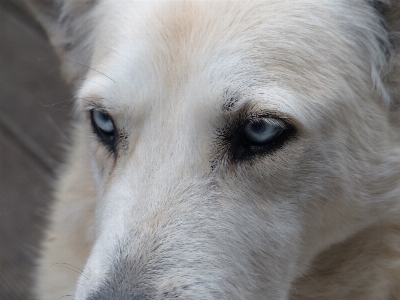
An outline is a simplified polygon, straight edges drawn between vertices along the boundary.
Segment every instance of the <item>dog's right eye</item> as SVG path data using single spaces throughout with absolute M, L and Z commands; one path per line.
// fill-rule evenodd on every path
M 108 147 L 111 152 L 115 152 L 116 146 L 116 131 L 114 123 L 111 118 L 108 114 L 102 111 L 98 110 L 91 110 L 90 113 L 92 126 L 94 131 L 102 143 Z
M 244 135 L 247 140 L 250 144 L 257 145 L 265 145 L 276 139 L 285 129 L 285 125 L 282 124 L 282 122 L 266 118 L 261 118 L 261 119 L 249 121 L 244 127 Z
M 265 155 L 273 152 L 280 148 L 295 134 L 295 130 L 293 126 L 285 120 L 266 116 L 265 118 L 261 116 L 244 122 L 236 128 L 232 135 L 228 138 L 230 142 L 230 152 L 234 161 L 242 161 L 251 159 L 256 156 Z

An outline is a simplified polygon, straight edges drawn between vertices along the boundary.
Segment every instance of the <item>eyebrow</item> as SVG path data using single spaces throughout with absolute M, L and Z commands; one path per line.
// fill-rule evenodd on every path
M 225 89 L 223 92 L 222 97 L 222 111 L 225 112 L 229 112 L 233 110 L 236 106 L 236 105 L 239 101 L 240 97 L 241 98 L 238 92 L 235 92 L 229 89 Z

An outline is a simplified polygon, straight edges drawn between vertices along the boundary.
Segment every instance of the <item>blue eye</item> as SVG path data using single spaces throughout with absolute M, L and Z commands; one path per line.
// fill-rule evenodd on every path
M 102 111 L 98 110 L 90 110 L 91 121 L 94 133 L 96 134 L 98 138 L 110 151 L 114 153 L 116 149 L 116 140 L 117 142 L 116 133 L 116 129 L 114 124 L 110 116 L 106 113 Z
M 113 134 L 114 130 L 114 125 L 110 117 L 106 114 L 98 110 L 93 110 L 92 112 L 95 125 L 102 131 L 106 134 Z
M 263 119 L 252 120 L 247 123 L 244 128 L 244 134 L 247 140 L 251 143 L 257 145 L 263 145 L 273 141 L 284 131 L 285 125 L 281 121 L 273 119 L 265 118 L 261 118 Z
M 242 122 L 238 121 L 232 123 L 235 127 L 227 127 L 226 131 L 227 135 L 223 135 L 225 141 L 229 142 L 228 152 L 233 162 L 238 162 L 249 161 L 256 157 L 269 155 L 283 147 L 286 143 L 295 138 L 297 133 L 296 129 L 289 120 L 278 118 L 280 117 L 260 116 L 253 116 Z

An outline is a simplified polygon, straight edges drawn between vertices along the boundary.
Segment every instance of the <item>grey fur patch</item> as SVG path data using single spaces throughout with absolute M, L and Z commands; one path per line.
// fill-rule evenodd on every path
M 89 295 L 88 300 L 118 299 L 119 300 L 146 300 L 155 299 L 155 291 L 152 287 L 151 279 L 153 271 L 149 270 L 148 266 L 143 266 L 140 260 L 136 262 L 128 257 L 129 249 L 121 243 L 118 243 L 113 252 L 114 259 L 111 267 L 107 274 L 105 279 L 98 290 Z
M 371 6 L 375 12 L 378 17 L 380 27 L 385 29 L 386 32 L 387 30 L 387 24 L 385 18 L 386 11 L 388 10 L 389 6 L 388 7 L 388 2 L 383 0 L 369 0 L 368 2 Z M 391 51 L 390 44 L 388 44 L 387 39 L 383 37 L 377 36 L 377 40 L 379 41 L 381 48 L 386 57 L 389 58 Z

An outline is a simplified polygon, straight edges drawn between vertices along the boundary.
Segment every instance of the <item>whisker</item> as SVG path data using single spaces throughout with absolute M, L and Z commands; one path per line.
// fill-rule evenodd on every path
M 61 60 L 69 62 L 74 63 L 87 68 L 99 73 L 100 74 L 101 74 L 111 80 L 115 83 L 116 83 L 116 81 L 110 77 L 103 73 L 99 71 L 84 64 L 66 59 L 61 59 Z
M 40 102 L 39 103 L 41 106 L 46 107 L 51 107 L 58 104 L 72 102 L 72 99 L 68 99 L 70 100 L 63 100 L 61 101 L 48 104 L 47 104 Z
M 78 273 L 84 277 L 85 279 L 89 280 L 89 278 L 84 274 L 83 270 L 82 270 L 75 266 L 67 263 L 55 263 L 50 266 L 50 267 L 55 265 L 59 265 L 57 266 L 62 267 L 73 271 Z M 60 265 L 66 265 L 70 267 L 62 266 Z
M 83 79 L 80 81 L 90 82 L 94 83 L 103 87 L 107 89 L 109 89 L 107 87 L 97 82 L 91 80 L 87 80 Z
M 73 297 L 73 295 L 66 295 L 62 296 L 56 299 L 58 300 L 64 297 Z

